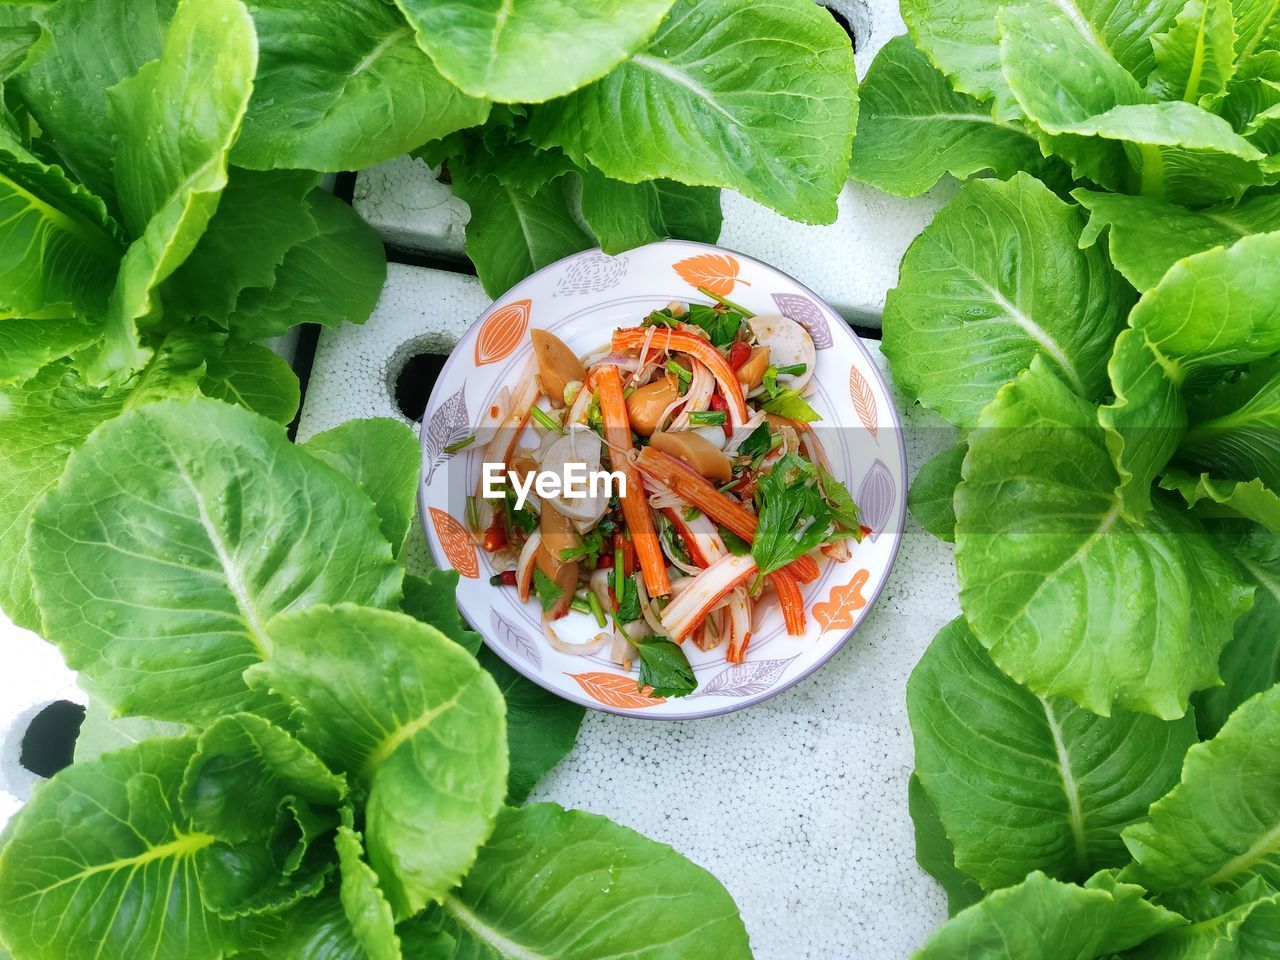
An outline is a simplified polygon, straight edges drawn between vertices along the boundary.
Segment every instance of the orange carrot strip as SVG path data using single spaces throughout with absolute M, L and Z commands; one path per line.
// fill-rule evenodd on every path
M 624 398 L 620 373 L 616 366 L 608 365 L 595 370 L 595 378 L 606 441 L 611 449 L 612 467 L 626 477 L 625 495 L 620 498 L 623 514 L 649 596 L 667 596 L 671 590 L 665 562 L 649 510 L 642 478 L 626 456 L 633 450 L 630 426 Z
M 677 329 L 664 329 L 653 333 L 650 348 L 686 353 L 707 367 L 714 377 L 727 403 L 730 423 L 735 429 L 744 425 L 750 417 L 741 385 L 728 361 L 709 341 L 698 335 Z M 612 350 L 640 349 L 653 328 L 616 329 L 612 339 Z
M 802 597 L 798 584 L 784 568 L 769 575 L 770 580 L 779 598 L 788 635 L 795 636 L 803 635 L 805 628 L 805 616 Z

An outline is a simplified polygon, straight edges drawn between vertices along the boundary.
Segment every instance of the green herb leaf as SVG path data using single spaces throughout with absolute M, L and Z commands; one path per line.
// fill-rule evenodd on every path
M 696 303 L 689 305 L 687 314 L 682 319 L 686 322 L 706 330 L 713 345 L 719 347 L 725 347 L 731 344 L 737 337 L 742 323 L 743 315 L 735 311 L 715 308 Z
M 819 422 L 822 418 L 796 389 L 787 388 L 780 391 L 761 407 L 764 411 L 802 423 Z
M 119 203 L 125 228 L 137 239 L 126 251 L 109 305 L 102 343 L 86 358 L 82 372 L 90 382 L 121 382 L 143 365 L 150 354 L 140 342 L 138 325 L 160 312 L 155 291 L 194 250 L 214 214 L 228 179 L 228 156 L 241 128 L 258 64 L 258 44 L 253 22 L 241 0 L 182 0 L 169 24 L 160 58 L 149 63 L 110 90 L 111 111 L 120 128 L 113 161 Z
M 956 520 L 953 500 L 955 488 L 962 480 L 961 469 L 967 450 L 967 444 L 962 441 L 953 445 L 924 463 L 911 485 L 908 496 L 908 506 L 913 517 L 928 532 L 945 541 L 954 542 Z
M 759 489 L 763 502 L 751 551 L 761 575 L 765 575 L 804 555 L 825 541 L 832 514 L 814 480 L 815 472 L 813 465 L 793 453 L 780 458 L 769 473 L 759 479 Z
M 642 615 L 639 603 L 639 595 L 636 580 L 638 573 L 633 573 L 632 575 L 623 579 L 621 595 L 616 597 L 618 604 L 616 618 L 621 623 L 629 623 L 641 619 Z
M 753 430 L 739 446 L 738 451 L 740 455 L 748 457 L 754 460 L 769 452 L 773 443 L 769 425 L 766 420 Z
M 533 574 L 533 585 L 535 593 L 540 603 L 543 612 L 548 612 L 560 601 L 564 594 L 554 581 L 539 568 L 535 566 Z
M 730 553 L 736 556 L 742 556 L 751 553 L 752 549 L 751 544 L 723 526 L 718 528 L 721 537 Z
M 697 681 L 693 670 L 684 652 L 679 645 L 664 637 L 648 636 L 633 641 L 640 659 L 638 689 L 652 688 L 649 696 L 662 697 L 683 697 L 697 689 Z
M 845 485 L 837 479 L 820 464 L 815 464 L 817 471 L 819 489 L 831 511 L 831 519 L 856 539 L 861 540 L 861 517 L 860 510 Z

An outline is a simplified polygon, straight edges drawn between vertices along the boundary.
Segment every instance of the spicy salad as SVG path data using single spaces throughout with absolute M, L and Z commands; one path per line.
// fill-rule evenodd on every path
M 682 644 L 708 650 L 723 646 L 728 662 L 742 663 L 751 640 L 757 607 L 770 593 L 777 598 L 788 634 L 803 635 L 807 618 L 800 586 L 818 578 L 820 557 L 844 560 L 867 531 L 847 487 L 835 478 L 812 424 L 821 419 L 807 400 L 817 357 L 812 337 L 802 325 L 780 315 L 757 315 L 702 288 L 714 305 L 673 302 L 628 328 L 616 329 L 607 345 L 582 358 L 548 330 L 532 330 L 534 356 L 519 383 L 503 390 L 485 425 L 484 463 L 504 465 L 505 487 L 495 499 L 483 480 L 467 504 L 468 527 L 498 572 L 490 583 L 518 591 L 521 601 L 537 598 L 547 643 L 564 654 L 608 656 L 627 671 L 638 663 L 640 689 L 664 698 L 688 694 L 698 686 Z M 591 474 L 605 469 L 626 478 L 621 496 L 595 488 L 593 496 L 535 496 L 529 492 L 534 473 L 564 473 L 568 463 Z M 573 610 L 594 618 L 595 633 L 586 643 L 563 639 L 558 622 Z M 455 450 L 477 441 L 474 435 L 454 446 Z

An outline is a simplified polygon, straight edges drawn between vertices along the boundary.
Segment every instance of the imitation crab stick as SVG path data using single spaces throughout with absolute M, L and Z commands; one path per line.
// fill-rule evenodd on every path
M 646 587 L 650 596 L 667 596 L 671 590 L 660 543 L 650 514 L 642 479 L 628 458 L 633 449 L 631 433 L 619 370 L 616 366 L 605 365 L 595 371 L 594 378 L 606 440 L 612 451 L 612 467 L 625 476 L 625 492 L 620 498 L 622 510 Z
M 778 595 L 787 631 L 792 636 L 803 635 L 805 628 L 805 616 L 802 597 L 798 584 L 792 575 L 784 568 L 769 575 L 771 583 Z
M 755 575 L 757 568 L 755 561 L 749 554 L 738 556 L 727 554 L 701 572 L 661 613 L 661 625 L 676 642 L 681 642 L 690 636 L 720 602 L 736 588 Z
M 704 478 L 682 461 L 650 446 L 643 449 L 637 457 L 636 464 L 640 471 L 668 488 L 681 499 L 704 513 L 739 537 L 749 542 L 754 539 L 758 519 L 744 508 L 722 494 Z M 817 578 L 818 572 L 816 561 L 807 555 L 796 559 L 785 568 L 799 583 L 807 583 Z
M 740 382 L 726 358 L 706 339 L 696 334 L 678 329 L 663 329 L 655 334 L 652 328 L 639 327 L 615 330 L 612 340 L 612 348 L 616 351 L 641 348 L 648 339 L 652 348 L 685 353 L 706 366 L 713 376 L 727 404 L 730 424 L 735 429 L 745 424 L 750 416 Z

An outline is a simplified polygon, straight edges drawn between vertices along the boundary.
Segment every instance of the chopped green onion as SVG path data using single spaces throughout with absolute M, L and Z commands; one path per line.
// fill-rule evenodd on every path
M 666 369 L 680 380 L 681 383 L 686 384 L 691 383 L 691 373 L 673 359 L 666 360 Z
M 589 590 L 587 597 L 590 610 L 594 617 L 598 626 L 603 627 L 606 625 L 606 617 L 602 606 L 594 591 Z
M 443 448 L 443 452 L 452 454 L 467 447 L 476 441 L 476 435 L 473 434 L 463 439 L 447 445 Z
M 477 531 L 479 527 L 478 507 L 475 496 L 468 496 L 466 504 L 466 516 L 469 528 L 473 531 Z
M 777 368 L 777 375 L 785 375 L 798 376 L 804 373 L 807 368 L 807 364 L 803 363 L 798 363 Z
M 704 287 L 698 287 L 697 291 L 716 301 L 722 305 L 731 309 L 739 313 L 744 317 L 749 319 L 755 317 L 754 313 L 739 305 L 715 293 Z
M 570 607 L 577 612 L 590 613 L 591 609 L 589 602 L 576 596 L 571 600 Z
M 727 415 L 724 411 L 694 411 L 689 414 L 689 422 L 696 425 L 722 425 L 726 423 Z
M 563 432 L 563 427 L 552 418 L 552 417 L 535 405 L 530 408 L 530 416 L 548 431 Z
M 623 559 L 623 549 L 620 543 L 615 546 L 614 585 L 615 600 L 620 603 L 623 593 L 623 586 L 625 578 Z

